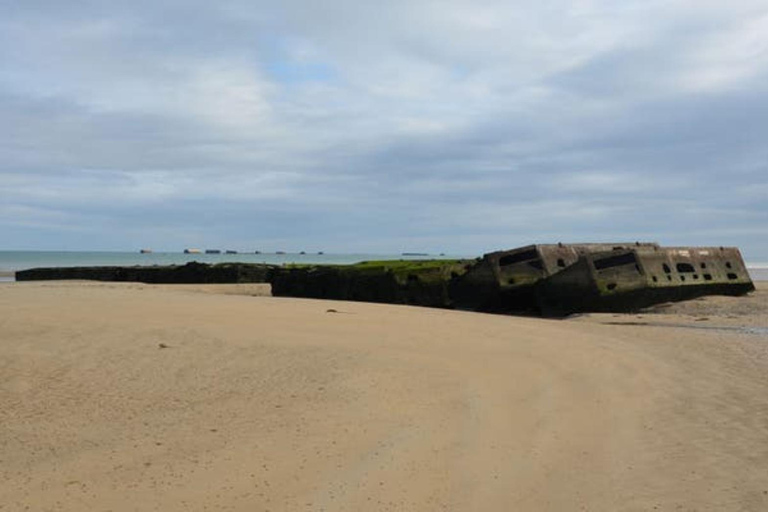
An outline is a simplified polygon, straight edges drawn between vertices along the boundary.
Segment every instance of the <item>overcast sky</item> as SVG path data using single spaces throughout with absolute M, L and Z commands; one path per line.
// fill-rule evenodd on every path
M 749 261 L 768 261 L 768 3 L 764 0 L 537 1 L 389 0 L 262 1 L 134 0 L 129 2 L 26 0 L 0 3 L 0 249 L 180 250 L 188 246 L 244 249 L 373 252 L 429 251 L 471 255 L 536 242 L 651 240 L 666 244 L 739 245 Z

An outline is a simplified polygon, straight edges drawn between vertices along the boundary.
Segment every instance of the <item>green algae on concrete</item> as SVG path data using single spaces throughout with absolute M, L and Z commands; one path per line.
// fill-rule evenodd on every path
M 469 260 L 387 260 L 385 261 L 367 261 L 351 265 L 291 265 L 274 269 L 271 276 L 272 292 L 274 296 L 287 296 L 342 300 L 350 300 L 441 307 L 453 307 L 449 292 L 450 281 L 465 272 L 473 262 Z
M 190 262 L 184 265 L 146 266 L 111 266 L 36 268 L 16 272 L 16 281 L 63 280 L 85 280 L 119 282 L 140 282 L 152 284 L 185 284 L 254 283 L 267 283 L 273 266 L 262 264 L 238 263 L 226 263 L 212 264 Z

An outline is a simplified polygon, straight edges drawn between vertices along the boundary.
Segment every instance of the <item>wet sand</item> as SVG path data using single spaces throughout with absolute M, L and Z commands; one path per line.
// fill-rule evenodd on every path
M 632 315 L 594 314 L 556 321 L 386 305 L 272 298 L 264 285 L 162 286 L 108 283 L 0 283 L 0 510 L 164 510 L 314 510 L 492 511 L 583 510 L 768 510 L 768 285 L 760 282 L 758 292 L 743 298 L 712 297 Z

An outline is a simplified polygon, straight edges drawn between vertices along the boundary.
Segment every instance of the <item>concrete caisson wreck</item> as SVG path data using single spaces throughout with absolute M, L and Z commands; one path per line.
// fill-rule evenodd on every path
M 270 283 L 274 296 L 280 296 L 393 303 L 499 313 L 530 313 L 548 316 L 564 316 L 574 313 L 596 311 L 630 312 L 658 303 L 689 299 L 705 295 L 743 295 L 755 289 L 738 248 L 729 247 L 663 247 L 656 243 L 628 243 L 568 244 L 542 244 L 489 253 L 475 260 L 400 260 L 361 262 L 353 265 L 277 265 L 229 263 L 210 265 L 193 262 L 180 266 L 154 267 L 96 267 L 32 269 L 16 273 L 16 280 L 87 279 L 106 281 L 137 281 L 151 283 L 234 283 L 255 282 Z
M 585 254 L 626 250 L 632 248 L 659 248 L 657 243 L 647 243 L 633 242 L 629 243 L 538 244 L 486 254 L 462 276 L 451 283 L 451 296 L 458 308 L 498 313 L 511 312 L 534 311 L 539 309 L 536 299 L 536 289 L 540 282 L 574 265 Z
M 536 304 L 543 315 L 560 316 L 580 312 L 634 311 L 658 303 L 685 300 L 707 295 L 743 295 L 755 289 L 738 249 L 731 247 L 662 247 L 650 245 L 642 245 L 608 252 L 603 251 L 582 254 L 574 264 L 539 282 L 536 287 Z
M 754 287 L 738 249 L 722 247 L 661 247 L 658 243 L 631 243 L 534 245 L 487 254 L 451 284 L 451 296 L 457 308 L 489 312 L 532 312 L 552 316 L 563 316 L 574 313 L 592 311 L 634 311 L 660 302 L 677 301 L 708 295 L 741 295 L 753 291 Z

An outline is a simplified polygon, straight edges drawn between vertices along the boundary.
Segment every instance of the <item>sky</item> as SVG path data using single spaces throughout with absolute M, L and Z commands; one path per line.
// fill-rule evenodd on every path
M 0 0 L 0 250 L 180 250 L 186 247 L 371 253 L 428 252 L 471 255 L 533 243 L 593 241 L 656 241 L 666 245 L 737 245 L 748 261 L 768 262 L 768 4 L 763 0 L 538 1 L 390 0 L 261 1 L 135 0 L 128 2 L 37 0 Z

